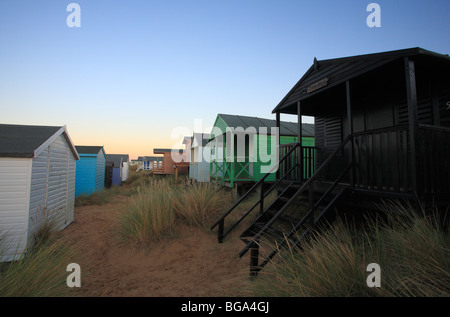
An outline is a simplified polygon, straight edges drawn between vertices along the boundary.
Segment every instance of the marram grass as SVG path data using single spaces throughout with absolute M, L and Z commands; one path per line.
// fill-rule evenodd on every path
M 148 185 L 139 187 L 136 194 L 131 197 L 130 203 L 125 211 L 119 216 L 120 228 L 120 236 L 128 242 L 137 246 L 145 246 L 153 242 L 167 239 L 173 235 L 176 219 L 173 201 L 173 192 L 168 183 L 163 180 L 152 180 Z
M 450 239 L 448 230 L 442 228 L 434 215 L 413 213 L 411 209 L 395 203 L 384 205 L 387 221 L 377 218 L 367 219 L 368 226 L 363 229 L 350 225 L 343 220 L 338 220 L 329 228 L 317 233 L 310 242 L 300 244 L 301 248 L 281 249 L 281 262 L 268 265 L 252 283 L 251 289 L 256 296 L 312 296 L 316 297 L 335 296 L 367 296 L 400 297 L 450 296 Z M 366 281 L 369 274 L 366 270 L 369 263 L 378 263 L 381 269 L 381 287 L 369 288 Z
M 224 195 L 215 186 L 210 183 L 194 183 L 181 186 L 175 189 L 174 206 L 177 217 L 189 225 L 205 228 L 209 227 L 209 221 L 212 215 L 214 215 L 223 210 L 225 199 Z
M 184 223 L 193 226 L 204 228 L 208 226 L 212 215 L 223 210 L 224 202 L 224 196 L 222 192 L 217 190 L 213 185 L 197 183 L 192 184 L 184 183 L 176 183 L 171 180 L 167 180 L 163 178 L 152 178 L 148 184 L 144 184 L 138 187 L 136 193 L 132 195 L 128 207 L 119 215 L 120 229 L 119 234 L 126 241 L 135 246 L 147 246 L 154 242 L 169 239 L 175 237 L 177 224 Z
M 74 289 L 68 287 L 66 283 L 67 278 L 70 273 L 66 271 L 68 264 L 78 262 L 79 258 L 79 253 L 54 238 L 54 234 L 44 237 L 37 238 L 39 242 L 28 248 L 28 252 L 16 256 L 14 261 L 6 263 L 0 263 L 0 297 L 20 297 L 69 296 L 73 294 Z M 0 243 L 0 259 L 2 256 L 2 252 L 6 252 L 6 247 Z

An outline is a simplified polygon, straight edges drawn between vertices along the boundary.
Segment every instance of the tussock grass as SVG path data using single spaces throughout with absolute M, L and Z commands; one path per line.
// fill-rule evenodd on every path
M 172 237 L 175 225 L 175 214 L 173 202 L 173 191 L 166 181 L 162 180 L 153 180 L 146 186 L 142 186 L 137 189 L 137 193 L 131 197 L 131 201 L 127 209 L 119 215 L 120 229 L 119 234 L 123 239 L 132 244 L 138 246 L 145 246 L 152 242 L 166 239 Z
M 35 235 L 33 245 L 28 247 L 26 253 L 15 255 L 15 261 L 10 262 L 0 263 L 0 297 L 19 297 L 68 296 L 72 294 L 73 290 L 67 286 L 66 279 L 69 274 L 66 270 L 68 264 L 78 262 L 79 258 L 79 254 L 73 248 L 69 248 L 56 238 L 54 227 L 51 222 L 44 221 L 40 229 Z M 6 236 L 4 233 L 0 239 L 0 259 L 6 253 L 7 245 L 5 246 Z
M 137 172 L 136 173 L 137 165 L 129 167 L 129 174 L 127 180 L 123 183 L 132 187 L 145 185 L 149 184 L 151 179 L 153 175 L 152 171 L 145 170 L 141 170 Z
M 316 233 L 311 241 L 301 243 L 299 248 L 282 250 L 281 263 L 267 266 L 252 286 L 252 290 L 259 296 L 375 296 L 392 297 L 415 296 L 450 296 L 450 243 L 449 232 L 440 226 L 435 214 L 411 212 L 412 208 L 406 207 L 398 203 L 389 203 L 383 206 L 386 218 L 382 219 L 378 217 L 367 219 L 367 227 L 359 228 L 339 219 L 329 228 Z M 381 288 L 369 288 L 365 282 L 369 274 L 366 270 L 368 263 L 378 263 L 381 268 Z
M 209 225 L 211 216 L 221 212 L 224 205 L 224 194 L 211 184 L 207 183 L 203 184 L 199 183 L 177 182 L 170 178 L 153 177 L 148 184 L 144 184 L 138 187 L 136 193 L 131 196 L 130 203 L 127 209 L 119 215 L 119 220 L 120 226 L 119 235 L 127 242 L 135 246 L 142 247 L 149 246 L 152 242 L 160 241 L 172 238 L 176 235 L 176 225 L 181 222 L 194 226 L 205 228 Z
M 0 264 L 0 297 L 17 297 L 30 296 L 34 297 L 49 296 L 61 296 L 70 295 L 71 290 L 66 283 L 66 279 L 69 273 L 66 270 L 68 264 L 74 262 L 72 250 L 59 243 L 54 241 L 42 244 L 36 249 L 32 250 L 27 254 L 19 258 L 19 260 L 13 262 Z
M 223 210 L 224 203 L 226 202 L 225 196 L 217 187 L 210 183 L 185 183 L 184 186 L 175 187 L 174 206 L 177 217 L 188 224 L 191 225 L 203 228 L 209 228 L 209 221 L 212 215 L 214 215 Z

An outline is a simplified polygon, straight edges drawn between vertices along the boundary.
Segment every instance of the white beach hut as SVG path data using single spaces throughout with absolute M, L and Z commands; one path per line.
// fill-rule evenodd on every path
M 44 221 L 51 221 L 57 230 L 63 229 L 74 220 L 74 205 L 76 161 L 80 159 L 65 127 L 13 125 L 0 124 L 0 240 L 0 262 L 13 260 L 23 254 L 32 243 L 35 235 Z

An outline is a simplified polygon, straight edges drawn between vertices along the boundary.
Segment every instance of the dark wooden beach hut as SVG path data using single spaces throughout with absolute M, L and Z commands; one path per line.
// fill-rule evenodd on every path
M 279 247 L 288 243 L 294 245 L 309 235 L 318 224 L 332 221 L 336 211 L 356 206 L 362 209 L 374 208 L 383 199 L 408 200 L 417 205 L 448 208 L 450 201 L 450 76 L 450 56 L 419 48 L 401 50 L 325 60 L 315 60 L 308 70 L 273 110 L 278 126 L 281 114 L 296 115 L 299 126 L 304 115 L 315 117 L 315 123 L 314 173 L 310 176 L 303 173 L 302 144 L 295 144 L 284 150 L 280 160 L 276 186 L 270 189 L 278 193 L 274 203 L 266 203 L 267 192 L 261 192 L 261 199 L 251 208 L 260 207 L 260 216 L 240 235 L 245 244 L 240 256 L 251 250 L 252 275 L 267 264 L 278 251 L 273 251 L 259 260 L 259 247 L 262 235 L 276 238 Z M 211 227 L 218 227 L 219 242 L 237 226 L 232 224 L 224 228 L 224 221 L 251 192 L 264 187 L 263 178 Z M 307 207 L 301 218 L 285 214 L 297 204 Z M 277 231 L 276 223 L 288 219 L 292 225 L 289 230 Z M 298 140 L 302 135 L 302 130 L 298 129 Z

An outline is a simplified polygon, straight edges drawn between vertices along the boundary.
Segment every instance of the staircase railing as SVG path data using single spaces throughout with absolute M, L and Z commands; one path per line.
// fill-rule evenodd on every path
M 259 249 L 259 241 L 263 233 L 267 231 L 272 225 L 297 199 L 300 195 L 308 189 L 311 190 L 311 186 L 322 170 L 324 170 L 333 159 L 346 145 L 352 139 L 352 135 L 349 135 L 341 144 L 323 163 L 314 173 L 310 178 L 306 180 L 303 184 L 275 214 L 271 217 L 269 221 L 265 223 L 263 227 L 253 236 L 251 241 L 243 248 L 239 254 L 239 257 L 241 257 L 250 250 L 252 250 L 252 255 L 251 257 L 254 265 Z M 316 204 L 312 205 L 309 211 L 296 227 L 301 225 L 313 216 L 316 209 L 322 202 L 333 190 L 345 174 L 352 166 L 354 162 L 350 162 L 350 164 L 343 170 L 339 176 L 320 199 Z
M 253 211 L 256 206 L 260 205 L 260 213 L 264 212 L 264 199 L 286 178 L 299 166 L 298 163 L 292 165 L 286 173 L 282 176 L 266 191 L 264 189 L 265 181 L 268 176 L 274 172 L 279 166 L 281 164 L 291 158 L 291 155 L 295 152 L 297 148 L 301 147 L 300 143 L 296 143 L 298 144 L 293 145 L 289 151 L 283 156 L 279 162 L 279 164 L 275 166 L 267 173 L 246 192 L 230 209 L 211 226 L 211 230 L 218 226 L 218 239 L 219 243 L 222 243 L 224 238 L 242 221 Z M 257 189 L 260 186 L 260 197 L 258 201 L 241 217 L 237 221 L 231 225 L 229 229 L 225 233 L 225 220 L 233 211 L 239 205 Z
M 261 263 L 257 262 L 251 269 L 253 275 L 263 268 L 281 249 L 288 242 L 290 247 L 296 247 L 305 237 L 310 231 L 311 226 L 305 227 L 305 225 L 309 223 L 313 226 L 316 226 L 321 219 L 345 192 L 346 189 L 341 189 L 339 193 L 329 202 L 320 215 L 313 219 L 314 214 L 317 209 L 333 190 L 340 181 L 345 174 L 351 167 L 353 163 L 350 163 L 342 172 L 340 175 L 319 200 L 295 226 L 291 230 L 284 238 L 283 240 L 279 241 L 277 246 Z M 305 229 L 298 239 L 291 243 L 290 242 L 293 237 L 299 233 L 299 229 L 303 227 Z M 241 251 L 240 257 L 246 253 Z

